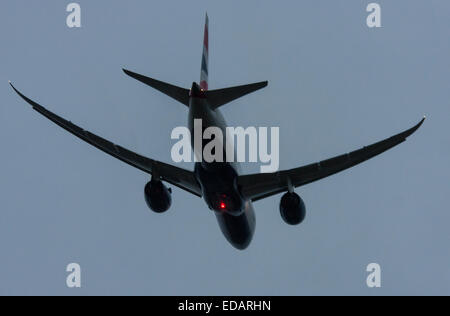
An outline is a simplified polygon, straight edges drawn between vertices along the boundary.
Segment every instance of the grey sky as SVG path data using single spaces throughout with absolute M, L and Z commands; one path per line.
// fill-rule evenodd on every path
M 450 294 L 449 215 L 449 137 L 450 3 L 446 1 L 377 1 L 382 7 L 382 29 L 370 29 L 365 25 L 367 1 L 77 1 L 82 7 L 82 29 L 70 29 L 65 25 L 67 1 L 3 0 L 0 5 L 0 32 L 2 43 L 0 54 L 0 141 L 2 145 L 0 188 L 0 294 L 170 294 L 188 295 L 415 294 Z M 187 123 L 186 107 L 122 74 L 121 66 L 184 87 L 199 79 L 205 10 L 210 16 L 210 88 L 217 88 L 269 79 L 268 87 L 222 108 L 229 124 L 236 126 L 280 126 L 280 169 L 291 168 L 340 154 L 382 139 L 416 124 L 424 113 L 428 118 L 422 128 L 404 144 L 348 171 L 298 189 L 308 208 L 305 223 L 293 228 L 283 223 L 278 211 L 279 195 L 256 203 L 257 226 L 254 241 L 245 252 L 236 251 L 225 240 L 204 201 L 175 188 L 172 208 L 163 216 L 149 212 L 142 196 L 147 175 L 89 146 L 37 114 L 11 91 L 6 80 L 12 80 L 26 95 L 85 128 L 149 157 L 170 162 L 171 129 Z M 77 261 L 82 267 L 82 289 L 75 290 L 65 287 L 66 264 Z M 367 289 L 365 267 L 372 261 L 382 266 L 382 289 Z M 245 172 L 257 172 L 260 165 L 245 165 Z

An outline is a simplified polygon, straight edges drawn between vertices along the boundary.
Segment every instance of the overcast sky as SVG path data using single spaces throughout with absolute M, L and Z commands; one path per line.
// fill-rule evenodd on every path
M 369 29 L 366 24 L 366 1 L 158 1 L 78 0 L 82 10 L 82 28 L 70 30 L 66 25 L 66 5 L 72 1 L 51 0 L 41 1 L 5 0 L 0 3 L 0 141 L 2 145 L 0 188 L 0 294 L 45 294 L 251 295 L 356 294 L 364 295 L 399 294 L 450 294 L 449 130 L 450 3 L 446 1 L 378 1 L 382 10 L 382 28 Z M 170 162 L 171 129 L 187 124 L 187 108 L 121 73 L 123 67 L 187 88 L 199 79 L 204 17 L 207 10 L 210 20 L 209 84 L 212 89 L 268 79 L 269 87 L 224 106 L 222 112 L 231 126 L 280 126 L 280 169 L 292 168 L 341 154 L 393 135 L 417 123 L 425 113 L 428 118 L 420 130 L 401 145 L 357 167 L 296 190 L 306 202 L 307 218 L 300 226 L 289 227 L 281 220 L 278 205 L 281 194 L 255 203 L 257 226 L 253 242 L 246 251 L 237 251 L 224 240 L 214 216 L 202 200 L 174 187 L 172 208 L 165 214 L 153 214 L 145 204 L 143 190 L 149 176 L 86 144 L 34 112 L 7 85 L 9 79 L 28 96 L 75 123 L 125 147 L 164 162 Z M 82 289 L 67 289 L 65 267 L 73 261 L 82 267 Z M 366 266 L 373 261 L 382 267 L 382 288 L 370 289 L 366 286 Z M 259 164 L 244 165 L 245 172 L 258 172 Z M 191 169 L 193 164 L 180 164 Z

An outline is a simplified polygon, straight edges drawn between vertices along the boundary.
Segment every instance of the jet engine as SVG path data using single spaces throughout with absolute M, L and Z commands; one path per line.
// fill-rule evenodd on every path
M 172 193 L 171 189 L 166 187 L 160 180 L 152 180 L 147 183 L 144 190 L 145 198 L 147 204 L 150 209 L 157 213 L 162 213 L 166 211 L 170 208 L 171 204 L 171 193 Z
M 281 216 L 286 223 L 290 225 L 296 225 L 301 223 L 304 219 L 306 215 L 306 211 L 304 202 L 299 195 L 293 192 L 286 192 L 282 197 L 280 203 L 280 212 Z

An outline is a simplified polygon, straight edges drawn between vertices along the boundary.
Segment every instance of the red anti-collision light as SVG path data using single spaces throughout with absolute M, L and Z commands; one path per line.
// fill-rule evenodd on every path
M 226 204 L 223 202 L 220 203 L 220 208 L 222 209 L 226 209 Z

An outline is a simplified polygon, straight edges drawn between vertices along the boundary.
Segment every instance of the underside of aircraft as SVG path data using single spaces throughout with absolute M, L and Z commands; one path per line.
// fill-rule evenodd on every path
M 353 151 L 324 160 L 296 168 L 269 173 L 264 173 L 241 175 L 238 168 L 228 163 L 218 163 L 196 162 L 194 170 L 188 170 L 143 156 L 94 134 L 51 112 L 44 107 L 25 96 L 10 83 L 15 92 L 28 103 L 39 113 L 74 135 L 110 155 L 151 175 L 151 179 L 144 188 L 146 202 L 153 211 L 160 213 L 167 211 L 171 205 L 172 191 L 163 182 L 170 184 L 204 199 L 206 203 L 216 216 L 220 227 L 227 240 L 237 249 L 244 249 L 250 244 L 255 228 L 255 219 L 252 202 L 284 192 L 280 202 L 280 215 L 287 224 L 294 225 L 301 223 L 305 217 L 306 211 L 304 202 L 294 189 L 329 176 L 359 164 L 403 142 L 423 124 L 425 117 L 413 127 L 380 141 Z M 209 52 L 208 17 L 206 17 L 200 80 L 198 85 L 195 81 L 190 89 L 182 88 L 124 69 L 126 74 L 180 102 L 186 106 L 189 112 L 188 116 L 189 128 L 193 128 L 193 120 L 201 118 L 209 126 L 223 126 L 224 121 L 220 113 L 220 107 L 238 98 L 267 86 L 268 81 L 216 90 L 208 90 L 208 58 Z

